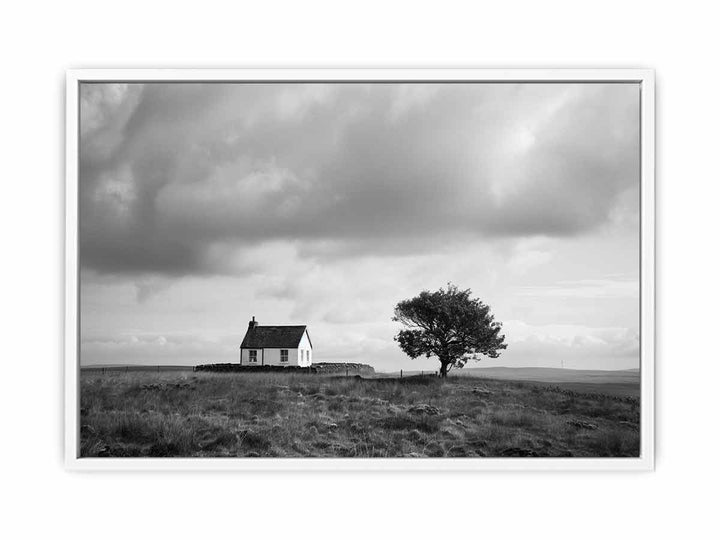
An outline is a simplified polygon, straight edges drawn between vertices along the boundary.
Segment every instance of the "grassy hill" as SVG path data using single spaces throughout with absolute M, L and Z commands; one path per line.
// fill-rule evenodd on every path
M 575 391 L 546 382 L 541 384 L 464 376 L 442 381 L 433 377 L 369 378 L 267 373 L 234 373 L 110 372 L 84 371 L 81 376 L 81 456 L 88 456 L 345 457 L 414 457 L 581 456 L 637 456 L 639 452 L 639 403 L 636 398 Z

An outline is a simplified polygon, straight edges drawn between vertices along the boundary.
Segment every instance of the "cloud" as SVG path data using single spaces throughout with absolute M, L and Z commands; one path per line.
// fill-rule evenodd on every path
M 544 286 L 522 287 L 517 294 L 528 296 L 572 298 L 639 298 L 639 283 L 636 277 L 628 279 L 591 279 L 562 281 L 554 285 Z
M 140 335 L 131 334 L 127 335 L 101 335 L 85 336 L 82 342 L 80 354 L 84 365 L 93 364 L 136 364 L 193 364 L 203 362 L 216 362 L 236 357 L 237 347 L 234 336 L 211 339 L 204 336 L 187 334 L 177 335 L 151 334 Z
M 342 256 L 371 251 L 420 253 L 460 238 L 572 237 L 637 214 L 639 88 L 635 85 L 605 84 L 403 84 L 159 84 L 84 84 L 81 88 L 80 221 L 81 265 L 108 274 L 204 275 L 247 271 L 237 260 L 248 247 L 277 241 L 296 242 L 299 252 L 311 257 L 342 252 Z M 538 252 L 517 263 L 522 267 L 546 256 Z
M 150 278 L 146 277 L 138 280 L 135 282 L 136 292 L 136 298 L 138 303 L 143 303 L 154 296 L 168 289 L 172 284 L 166 280 L 156 278 Z
M 589 327 L 578 325 L 545 325 L 535 326 L 516 320 L 506 321 L 503 329 L 511 346 L 505 351 L 503 362 L 507 365 L 561 365 L 583 369 L 593 368 L 598 369 L 624 369 L 637 366 L 640 350 L 640 336 L 636 329 L 624 327 Z
M 472 362 L 467 367 L 502 365 L 519 367 L 537 365 L 569 367 L 583 369 L 625 369 L 636 366 L 639 355 L 639 334 L 635 329 L 620 327 L 587 327 L 576 325 L 550 325 L 534 326 L 518 321 L 507 321 L 503 330 L 510 345 L 497 360 L 482 358 L 478 363 Z M 102 335 L 88 334 L 82 339 L 81 356 L 84 364 L 144 363 L 148 364 L 189 364 L 236 361 L 238 348 L 243 332 L 233 335 L 209 336 L 194 334 L 148 333 L 144 334 L 128 333 Z M 392 337 L 397 331 L 397 325 L 392 323 L 348 324 L 344 321 L 324 321 L 310 328 L 317 361 L 342 361 L 370 363 L 379 369 L 436 369 L 438 360 L 421 358 L 411 362 L 400 352 Z

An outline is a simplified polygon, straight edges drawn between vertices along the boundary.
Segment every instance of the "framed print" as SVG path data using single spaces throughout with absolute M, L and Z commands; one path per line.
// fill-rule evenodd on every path
M 654 75 L 648 70 L 315 69 L 151 70 L 74 70 L 67 73 L 65 424 L 67 466 L 74 469 L 238 469 L 651 470 L 654 462 Z

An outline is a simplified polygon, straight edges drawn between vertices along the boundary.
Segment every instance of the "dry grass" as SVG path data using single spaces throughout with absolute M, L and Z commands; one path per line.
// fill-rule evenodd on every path
M 83 373 L 81 380 L 81 456 L 206 456 L 351 457 L 578 456 L 589 457 L 639 455 L 639 404 L 637 399 L 579 393 L 518 382 L 456 378 L 443 382 L 435 378 L 368 379 L 276 374 L 148 373 L 111 374 Z

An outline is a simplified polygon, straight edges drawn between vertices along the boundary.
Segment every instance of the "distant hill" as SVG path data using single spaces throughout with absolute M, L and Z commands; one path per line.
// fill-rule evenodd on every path
M 501 367 L 489 367 L 487 368 L 464 368 L 451 371 L 454 375 L 469 375 L 508 380 L 529 380 L 541 382 L 553 382 L 557 383 L 564 382 L 605 383 L 639 383 L 640 375 L 638 370 L 619 370 L 615 371 L 601 370 L 584 370 L 536 367 L 521 367 L 517 368 Z
M 606 370 L 583 370 L 552 368 L 528 367 L 515 368 L 501 367 L 490 367 L 486 368 L 464 368 L 451 371 L 451 376 L 475 377 L 502 380 L 524 381 L 559 386 L 563 388 L 585 393 L 601 393 L 611 395 L 621 395 L 638 397 L 640 393 L 640 373 L 638 369 L 612 371 Z

